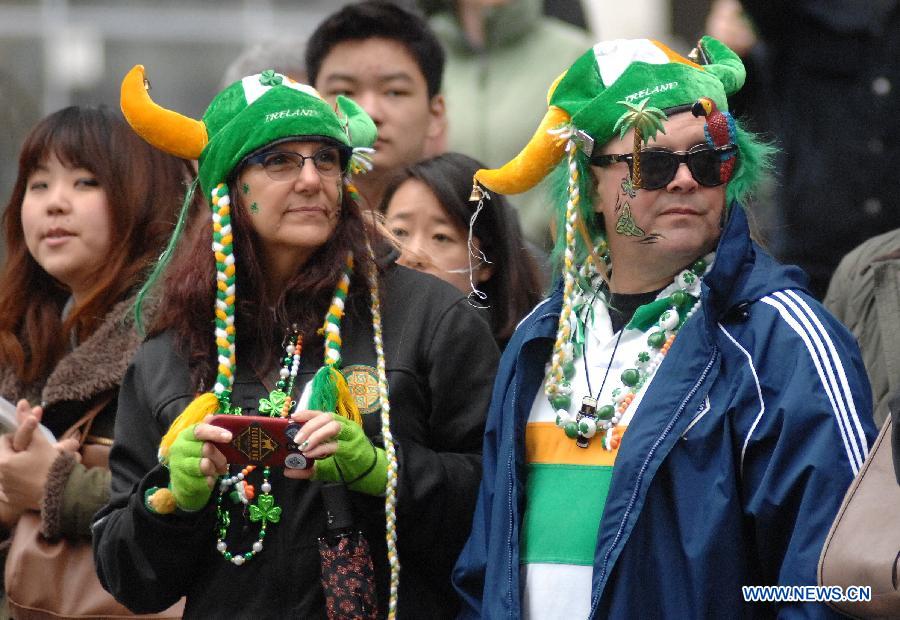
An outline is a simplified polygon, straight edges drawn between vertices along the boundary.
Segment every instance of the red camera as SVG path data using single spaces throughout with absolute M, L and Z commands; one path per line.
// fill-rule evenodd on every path
M 291 469 L 307 469 L 313 466 L 314 460 L 303 455 L 294 441 L 294 437 L 302 425 L 287 418 L 262 416 L 216 415 L 211 418 L 209 423 L 230 431 L 233 439 L 227 443 L 215 443 L 230 464 L 250 464 L 260 466 L 284 467 Z

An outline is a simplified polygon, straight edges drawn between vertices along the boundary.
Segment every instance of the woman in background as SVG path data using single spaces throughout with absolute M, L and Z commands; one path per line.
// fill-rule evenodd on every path
M 111 442 L 119 384 L 141 339 L 128 319 L 135 292 L 170 234 L 190 170 L 182 160 L 160 153 L 135 136 L 123 119 L 105 108 L 69 107 L 47 116 L 30 131 L 21 150 L 17 180 L 3 216 L 8 257 L 0 278 L 0 396 L 17 404 L 18 431 L 0 437 L 0 514 L 4 526 L 11 529 L 24 511 L 40 512 L 44 536 L 76 539 L 90 536 L 90 517 L 109 499 L 109 469 L 83 467 L 76 457 L 77 443 L 54 443 L 36 429 L 39 421 L 59 437 L 89 411 L 100 410 L 90 429 L 89 442 Z
M 405 168 L 389 185 L 381 206 L 388 228 L 402 244 L 401 264 L 436 276 L 452 284 L 465 293 L 477 295 L 476 302 L 488 307 L 495 340 L 502 349 L 520 320 L 540 301 L 542 294 L 542 275 L 533 254 L 521 232 L 516 212 L 501 195 L 492 195 L 491 208 L 480 211 L 471 226 L 471 256 L 469 248 L 470 223 L 475 213 L 475 203 L 469 201 L 474 173 L 485 166 L 476 160 L 458 153 L 447 153 Z

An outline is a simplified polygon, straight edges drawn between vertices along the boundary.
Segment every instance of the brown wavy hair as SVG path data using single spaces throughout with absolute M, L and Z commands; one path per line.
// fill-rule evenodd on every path
M 39 122 L 26 137 L 20 153 L 17 179 L 3 215 L 7 260 L 0 276 L 0 365 L 11 367 L 20 381 L 27 385 L 46 378 L 68 349 L 68 336 L 74 330 L 80 341 L 91 335 L 114 305 L 128 296 L 140 283 L 148 267 L 159 254 L 174 224 L 175 215 L 181 203 L 185 184 L 193 172 L 186 162 L 156 150 L 139 138 L 119 115 L 104 107 L 82 107 L 72 106 L 53 113 Z M 110 226 L 116 240 L 107 256 L 97 263 L 94 286 L 63 322 L 61 312 L 70 294 L 69 290 L 40 267 L 26 247 L 22 225 L 22 206 L 29 176 L 53 154 L 66 166 L 84 168 L 92 173 L 106 193 Z
M 321 351 L 321 339 L 315 332 L 321 327 L 348 252 L 353 252 L 354 263 L 347 308 L 359 298 L 368 306 L 369 287 L 367 275 L 374 266 L 368 250 L 368 240 L 376 250 L 385 247 L 383 228 L 370 211 L 363 212 L 346 189 L 342 194 L 340 215 L 335 229 L 328 241 L 314 252 L 298 272 L 277 291 L 266 290 L 261 248 L 263 242 L 253 228 L 243 194 L 237 188 L 238 166 L 232 174 L 229 189 L 233 207 L 231 220 L 236 272 L 236 296 L 235 315 L 237 364 L 250 359 L 250 366 L 262 373 L 282 357 L 276 349 L 289 326 L 296 325 L 304 337 L 304 354 L 318 355 Z M 150 337 L 172 330 L 179 351 L 188 359 L 195 388 L 199 390 L 210 387 L 214 374 L 216 355 L 213 328 L 216 279 L 215 261 L 211 250 L 212 230 L 211 216 L 208 209 L 186 234 L 164 276 L 161 307 L 149 330 Z

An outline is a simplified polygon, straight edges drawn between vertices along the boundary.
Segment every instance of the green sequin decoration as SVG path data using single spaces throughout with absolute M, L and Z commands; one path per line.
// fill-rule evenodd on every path
M 259 412 L 271 415 L 272 416 L 280 415 L 284 407 L 287 397 L 286 393 L 278 389 L 271 391 L 268 398 L 263 398 L 259 400 Z
M 280 85 L 283 83 L 283 77 L 279 75 L 273 70 L 269 69 L 264 71 L 260 74 L 259 82 L 263 85 L 272 87 Z
M 263 494 L 258 499 L 256 504 L 250 505 L 250 519 L 252 522 L 267 521 L 274 523 L 279 523 L 281 514 L 281 508 L 274 505 L 274 498 L 268 494 Z

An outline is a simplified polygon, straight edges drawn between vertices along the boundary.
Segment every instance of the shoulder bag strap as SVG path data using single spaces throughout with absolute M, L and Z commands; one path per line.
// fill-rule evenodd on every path
M 77 438 L 79 442 L 79 446 L 83 445 L 89 433 L 94 420 L 114 398 L 115 393 L 101 396 L 86 412 L 82 417 L 66 430 L 60 438 L 63 439 L 72 437 Z

